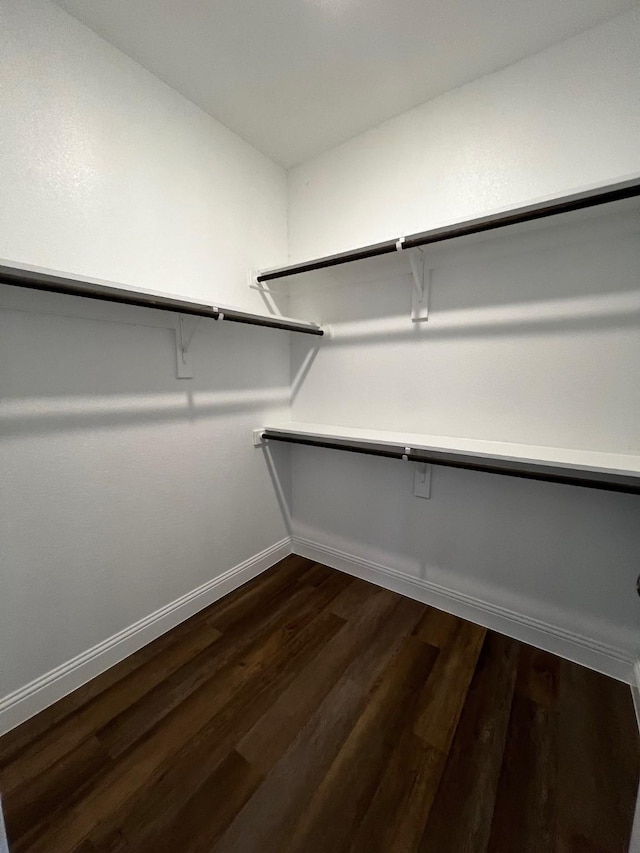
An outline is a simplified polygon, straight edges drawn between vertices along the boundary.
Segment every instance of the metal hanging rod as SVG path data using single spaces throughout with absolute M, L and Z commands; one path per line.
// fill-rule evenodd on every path
M 306 445 L 370 455 L 479 471 L 515 477 L 553 482 L 623 493 L 640 494 L 640 475 L 611 473 L 565 466 L 555 466 L 527 461 L 507 460 L 499 457 L 491 458 L 447 451 L 417 449 L 397 444 L 311 436 L 303 433 L 297 434 L 267 428 L 262 431 L 262 440 Z
M 325 334 L 318 324 L 287 318 L 262 315 L 231 308 L 211 306 L 178 298 L 131 290 L 108 284 L 87 280 L 83 280 L 64 275 L 36 269 L 0 264 L 0 283 L 25 288 L 58 293 L 92 299 L 136 306 L 233 322 L 292 331 L 319 336 Z
M 485 232 L 561 214 L 640 196 L 640 179 L 635 178 L 594 190 L 578 193 L 554 200 L 541 202 L 491 215 L 477 218 L 415 234 L 374 244 L 296 264 L 264 271 L 256 275 L 257 282 L 261 283 L 369 258 Z

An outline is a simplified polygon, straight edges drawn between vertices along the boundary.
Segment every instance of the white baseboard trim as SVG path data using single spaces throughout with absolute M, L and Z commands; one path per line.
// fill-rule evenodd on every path
M 629 684 L 634 685 L 634 660 L 627 652 L 538 619 L 465 594 L 424 579 L 418 578 L 324 544 L 303 538 L 293 536 L 293 552 L 302 556 L 425 603 L 595 670 Z
M 269 568 L 292 553 L 292 539 L 287 537 L 278 542 L 105 640 L 6 696 L 0 700 L 0 736 L 20 724 L 157 638 L 201 610 Z
M 634 705 L 639 728 L 640 730 L 640 660 L 636 660 L 633 666 L 633 678 L 631 683 L 631 687 Z
M 629 846 L 628 853 L 640 853 L 640 793 L 636 801 L 633 826 L 632 827 L 632 832 Z
M 640 787 L 637 794 L 634 818 L 628 853 L 640 853 Z M 639 728 L 640 730 L 640 660 L 636 660 L 633 667 L 633 678 L 631 687 L 636 716 Z

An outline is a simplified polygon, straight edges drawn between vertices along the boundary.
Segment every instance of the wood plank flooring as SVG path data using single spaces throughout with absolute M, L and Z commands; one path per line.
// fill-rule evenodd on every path
M 628 849 L 640 763 L 637 726 L 628 687 L 563 660 L 294 555 L 0 739 L 0 784 L 12 853 L 126 853 L 196 853 L 426 853 L 622 853 Z

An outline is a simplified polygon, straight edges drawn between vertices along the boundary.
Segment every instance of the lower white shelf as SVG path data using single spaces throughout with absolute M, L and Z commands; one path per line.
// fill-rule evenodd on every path
M 395 432 L 299 422 L 289 422 L 265 427 L 262 432 L 263 440 L 315 446 L 420 462 L 426 462 L 449 467 L 458 467 L 505 475 L 544 480 L 586 487 L 640 494 L 640 455 L 580 450 L 421 434 Z

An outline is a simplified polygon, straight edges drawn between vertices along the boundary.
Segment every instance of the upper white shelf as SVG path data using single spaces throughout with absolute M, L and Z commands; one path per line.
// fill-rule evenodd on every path
M 323 330 L 318 324 L 277 315 L 263 315 L 228 306 L 196 300 L 187 300 L 177 295 L 144 290 L 132 290 L 115 283 L 102 281 L 98 279 L 74 275 L 8 261 L 0 260 L 0 284 L 51 292 L 183 314 L 292 331 L 319 336 L 323 336 Z
M 597 186 L 568 195 L 546 198 L 524 206 L 499 210 L 477 218 L 449 224 L 407 236 L 402 236 L 377 243 L 291 265 L 260 271 L 255 278 L 258 284 L 263 285 L 271 281 L 336 266 L 457 239 L 483 235 L 516 226 L 527 226 L 531 223 L 553 224 L 556 216 L 563 222 L 589 215 L 590 210 L 599 213 L 640 209 L 640 175 L 616 183 Z
M 395 432 L 299 422 L 290 422 L 265 427 L 263 434 L 264 439 L 317 446 L 423 462 L 429 462 L 450 467 L 460 467 L 534 479 L 541 479 L 616 491 L 640 493 L 640 455 L 622 454 L 433 435 Z

